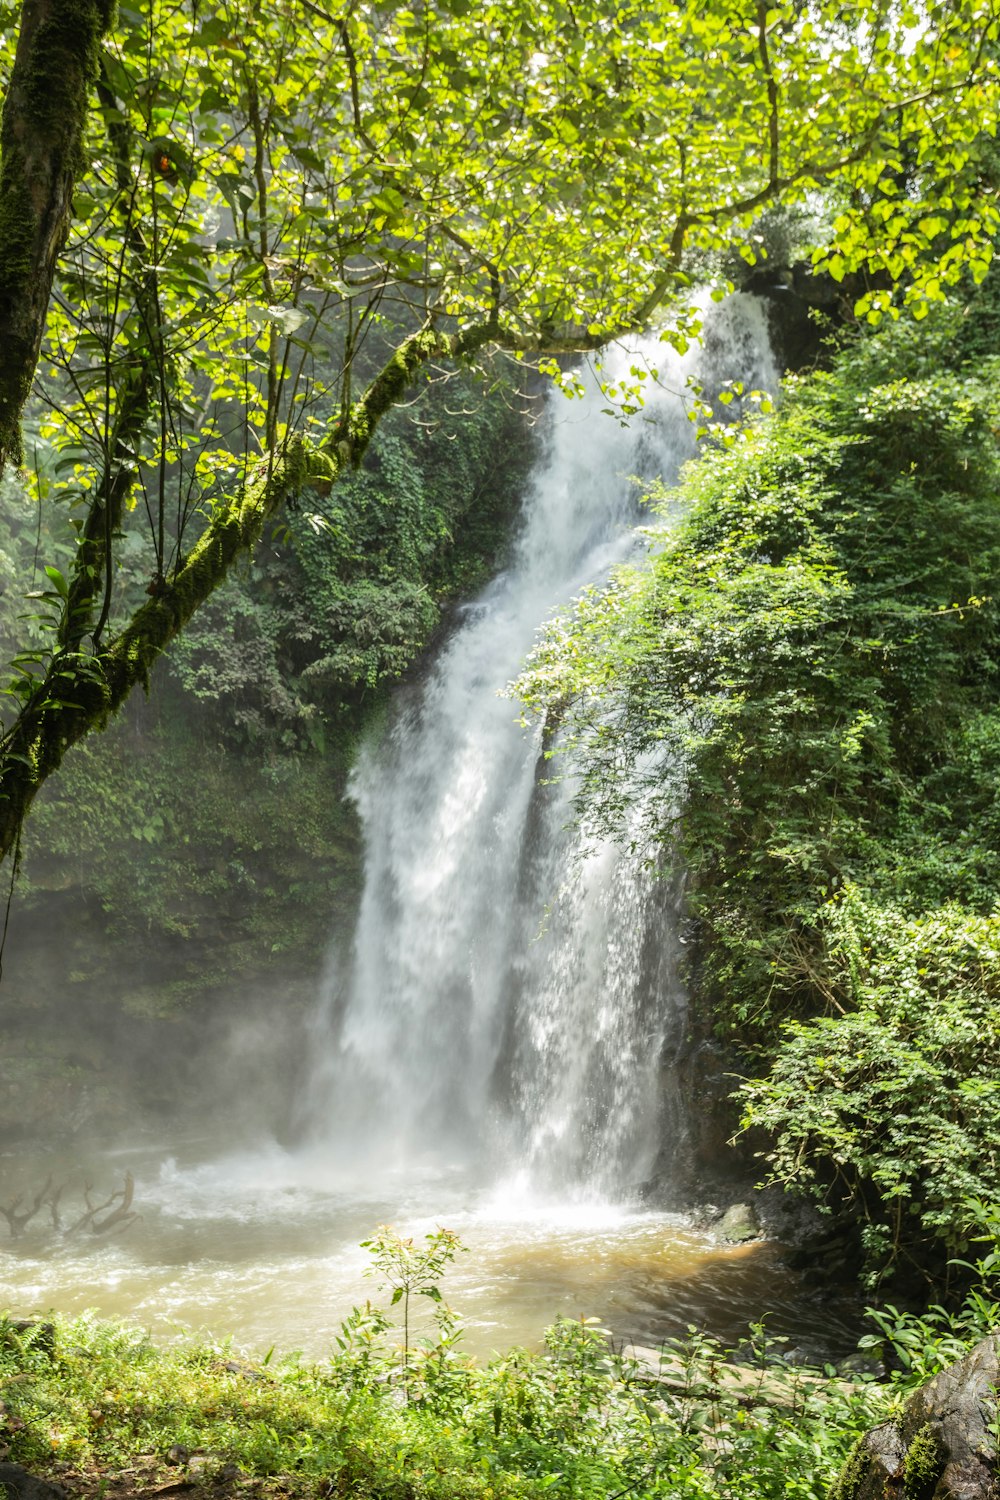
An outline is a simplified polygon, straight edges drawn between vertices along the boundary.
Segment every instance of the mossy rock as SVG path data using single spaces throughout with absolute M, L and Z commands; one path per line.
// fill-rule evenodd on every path
M 830 1493 L 829 1500 L 998 1500 L 996 1427 L 997 1421 L 997 1387 L 1000 1382 L 1000 1334 L 982 1341 L 959 1362 L 949 1367 L 913 1396 L 897 1419 L 879 1425 L 859 1441 Z

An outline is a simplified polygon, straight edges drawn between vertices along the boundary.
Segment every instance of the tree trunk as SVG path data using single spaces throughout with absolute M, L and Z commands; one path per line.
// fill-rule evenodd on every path
M 20 420 L 37 364 L 56 264 L 70 225 L 73 185 L 79 165 L 91 87 L 97 78 L 100 42 L 114 20 L 112 0 L 24 0 L 17 48 L 0 126 L 0 473 L 7 461 L 22 462 Z

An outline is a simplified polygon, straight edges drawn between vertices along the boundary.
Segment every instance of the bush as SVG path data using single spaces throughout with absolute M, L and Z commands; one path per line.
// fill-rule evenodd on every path
M 977 1227 L 968 1212 L 967 1200 L 988 1198 L 1000 1176 L 1000 914 L 981 918 L 952 905 L 915 917 L 870 901 L 848 888 L 826 908 L 826 954 L 831 990 L 850 999 L 848 1013 L 787 1025 L 768 1076 L 742 1084 L 743 1127 L 763 1127 L 773 1143 L 765 1153 L 772 1180 L 861 1215 L 868 1261 L 882 1273 L 903 1257 L 946 1278 L 948 1255 L 966 1252 Z
M 422 392 L 418 422 L 407 409 L 390 413 L 373 441 L 362 469 L 327 494 L 307 490 L 260 546 L 251 567 L 232 578 L 195 617 L 170 651 L 170 671 L 187 697 L 200 700 L 202 714 L 231 745 L 322 750 L 344 720 L 360 725 L 359 701 L 402 676 L 439 626 L 447 603 L 486 580 L 505 544 L 533 451 L 532 435 L 513 388 L 501 381 L 491 400 L 465 376 Z

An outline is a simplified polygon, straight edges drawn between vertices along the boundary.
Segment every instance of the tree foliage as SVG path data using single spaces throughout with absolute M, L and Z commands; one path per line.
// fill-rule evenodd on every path
M 64 566 L 46 559 L 48 642 L 16 660 L 0 766 L 0 852 L 9 849 L 36 790 L 70 745 L 113 713 L 291 493 L 336 484 L 361 460 L 376 426 L 419 372 L 440 359 L 474 360 L 488 345 L 537 358 L 598 345 L 669 304 L 675 341 L 692 333 L 685 257 L 733 241 L 754 260 L 754 216 L 763 205 L 831 190 L 837 213 L 831 271 L 871 261 L 891 278 L 914 271 L 899 296 L 919 307 L 967 265 L 982 274 L 996 217 L 977 163 L 994 118 L 994 16 L 983 0 L 891 9 L 876 1 L 724 5 L 515 3 L 474 8 L 462 0 L 384 7 L 285 0 L 252 18 L 231 6 L 123 6 L 115 17 L 92 0 L 23 0 L 17 45 L 0 56 L 5 88 L 0 176 L 0 460 L 23 458 L 37 502 L 67 507 L 76 543 Z M 135 537 L 149 599 L 123 609 L 114 588 L 122 548 Z M 893 294 L 879 286 L 872 317 Z
M 765 1129 L 775 1142 L 768 1154 L 770 1178 L 840 1207 L 847 1202 L 860 1222 L 869 1265 L 883 1270 L 899 1259 L 947 1282 L 947 1256 L 966 1253 L 980 1228 L 969 1205 L 992 1199 L 1000 1165 L 1000 1029 L 997 1024 L 999 915 L 975 916 L 954 903 L 915 916 L 846 888 L 826 910 L 826 951 L 831 985 L 847 1004 L 840 1014 L 788 1025 L 769 1075 L 741 1086 L 745 1126 Z
M 698 932 L 692 972 L 697 1014 L 738 1047 L 750 1080 L 741 1088 L 746 1122 L 769 1133 L 766 1156 L 774 1178 L 862 1218 L 871 1266 L 914 1257 L 943 1275 L 945 1254 L 966 1243 L 965 1200 L 992 1192 L 996 1054 L 994 948 L 1000 881 L 1000 823 L 997 812 L 1000 530 L 995 369 L 981 358 L 973 306 L 851 342 L 830 369 L 789 385 L 780 415 L 692 464 L 645 567 L 626 571 L 548 627 L 519 686 L 530 704 L 547 712 L 582 762 L 582 812 L 605 831 L 619 831 L 625 806 L 642 798 L 648 838 L 678 847 L 689 871 L 689 901 Z M 987 324 L 994 315 L 995 289 L 988 284 L 979 300 Z

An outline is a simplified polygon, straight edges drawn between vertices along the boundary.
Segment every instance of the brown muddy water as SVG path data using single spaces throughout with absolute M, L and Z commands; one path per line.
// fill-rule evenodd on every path
M 444 1276 L 443 1295 L 465 1325 L 464 1348 L 479 1359 L 514 1345 L 540 1346 L 545 1327 L 559 1316 L 596 1318 L 618 1338 L 652 1345 L 695 1326 L 733 1345 L 756 1320 L 810 1359 L 838 1358 L 852 1349 L 860 1330 L 855 1307 L 810 1293 L 788 1268 L 782 1247 L 767 1241 L 725 1247 L 680 1215 L 583 1201 L 539 1203 L 512 1181 L 484 1191 L 445 1166 L 383 1178 L 376 1188 L 338 1175 L 327 1162 L 290 1155 L 277 1146 L 206 1161 L 203 1147 L 189 1146 L 167 1152 L 144 1149 L 91 1158 L 0 1157 L 0 1203 L 23 1189 L 27 1203 L 49 1175 L 66 1186 L 60 1208 L 64 1231 L 57 1233 L 42 1211 L 17 1241 L 0 1225 L 0 1308 L 16 1316 L 89 1311 L 138 1323 L 159 1338 L 207 1335 L 261 1356 L 270 1348 L 321 1359 L 331 1351 L 341 1321 L 357 1303 L 387 1304 L 361 1242 L 383 1223 L 418 1239 L 440 1225 L 456 1231 L 466 1249 Z M 91 1181 L 95 1202 L 122 1184 L 126 1170 L 134 1175 L 136 1221 L 107 1238 L 64 1232 L 81 1210 L 83 1183 Z

